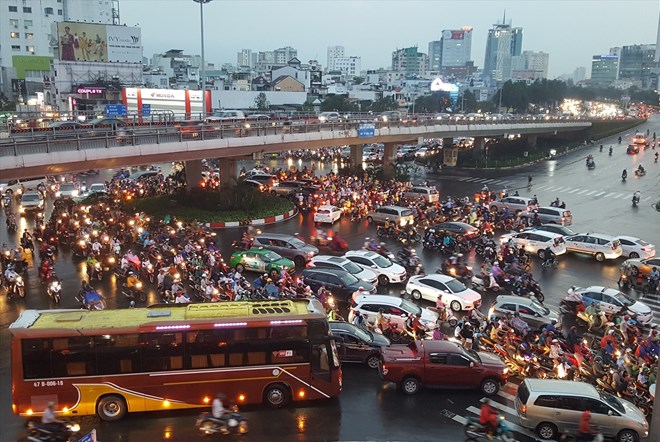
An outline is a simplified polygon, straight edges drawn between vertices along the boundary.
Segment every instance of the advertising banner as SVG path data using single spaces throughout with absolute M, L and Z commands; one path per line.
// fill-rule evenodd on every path
M 114 26 L 108 26 L 106 31 L 107 35 L 108 51 L 108 60 L 114 62 L 142 63 L 143 51 L 141 37 L 141 29 L 136 27 Z
M 57 27 L 59 50 L 59 57 L 61 61 L 118 62 L 141 63 L 143 52 L 140 28 L 132 27 L 72 22 L 58 22 Z

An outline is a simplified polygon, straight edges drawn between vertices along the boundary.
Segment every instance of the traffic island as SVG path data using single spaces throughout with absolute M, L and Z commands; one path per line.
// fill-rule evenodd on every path
M 287 199 L 236 186 L 232 188 L 220 190 L 193 189 L 190 193 L 185 191 L 170 195 L 162 195 L 137 199 L 124 204 L 132 210 L 146 213 L 154 217 L 162 219 L 169 216 L 185 222 L 198 222 L 212 228 L 223 228 L 240 226 L 269 224 L 291 218 L 297 213 L 294 204 Z

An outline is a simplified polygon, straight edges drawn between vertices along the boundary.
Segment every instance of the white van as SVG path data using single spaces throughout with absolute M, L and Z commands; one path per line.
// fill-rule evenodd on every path
M 421 198 L 423 198 L 426 202 L 430 203 L 434 203 L 438 202 L 439 198 L 439 193 L 435 187 L 419 186 L 414 186 L 408 190 L 404 193 L 404 197 L 411 200 L 415 200 Z
M 238 110 L 220 110 L 218 111 L 214 111 L 212 115 L 207 117 L 206 120 L 210 122 L 218 121 L 235 120 L 241 120 L 246 118 L 245 112 Z
M 11 180 L 4 182 L 0 183 L 0 193 L 4 194 L 4 193 L 8 191 L 12 194 L 18 190 L 19 192 L 22 187 L 25 191 L 30 190 L 35 190 L 40 183 L 46 184 L 47 180 L 47 176 L 36 176 L 38 177 L 33 177 Z

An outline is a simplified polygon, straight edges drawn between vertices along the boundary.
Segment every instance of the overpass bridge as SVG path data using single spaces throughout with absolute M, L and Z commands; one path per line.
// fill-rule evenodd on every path
M 592 122 L 583 120 L 450 121 L 429 120 L 411 123 L 350 121 L 338 122 L 305 122 L 241 124 L 215 126 L 204 124 L 190 130 L 185 127 L 158 127 L 136 128 L 128 132 L 110 129 L 100 135 L 78 130 L 65 134 L 7 138 L 0 140 L 0 178 L 4 180 L 34 176 L 70 173 L 93 169 L 104 169 L 176 161 L 185 161 L 191 176 L 199 176 L 194 172 L 201 169 L 200 159 L 221 158 L 221 180 L 228 182 L 236 173 L 235 160 L 263 153 L 345 145 L 351 146 L 350 162 L 356 165 L 362 163 L 362 145 L 366 143 L 381 143 L 385 144 L 384 165 L 386 173 L 393 173 L 397 144 L 416 142 L 421 138 L 441 138 L 446 142 L 458 137 L 474 137 L 476 147 L 483 147 L 484 139 L 512 134 L 525 135 L 531 145 L 535 144 L 538 136 L 553 136 L 590 129 Z M 373 135 L 359 130 L 365 124 L 373 125 Z

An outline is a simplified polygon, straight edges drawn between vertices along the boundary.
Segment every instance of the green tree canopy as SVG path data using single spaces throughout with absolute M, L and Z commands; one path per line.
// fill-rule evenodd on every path
M 350 102 L 346 96 L 342 95 L 328 95 L 320 106 L 321 111 L 325 112 L 329 111 L 342 112 L 355 112 L 359 110 L 357 104 Z

